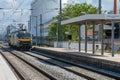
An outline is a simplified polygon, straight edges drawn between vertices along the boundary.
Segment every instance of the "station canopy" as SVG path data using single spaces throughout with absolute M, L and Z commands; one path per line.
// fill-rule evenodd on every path
M 86 23 L 86 21 L 88 25 L 96 24 L 95 25 L 103 23 L 103 24 L 106 23 L 110 23 L 111 21 L 120 22 L 120 14 L 88 14 L 86 15 L 85 15 L 73 18 L 67 20 L 63 20 L 61 23 L 62 25 L 69 24 L 74 24 L 81 25 Z

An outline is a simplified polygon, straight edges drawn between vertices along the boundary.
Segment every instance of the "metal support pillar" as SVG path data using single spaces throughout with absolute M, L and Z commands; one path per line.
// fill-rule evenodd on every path
M 31 31 L 32 33 L 31 29 L 31 25 L 32 21 L 31 20 L 32 20 L 32 16 L 30 16 L 30 33 Z
M 101 55 L 104 55 L 104 40 L 103 31 L 104 25 L 102 23 L 101 30 Z
M 85 28 L 85 53 L 87 53 L 87 23 L 86 21 Z
M 38 43 L 37 44 L 38 40 L 38 37 L 37 32 L 38 34 L 37 27 L 37 16 L 35 16 L 36 20 L 36 47 Z
M 92 53 L 95 54 L 95 24 L 93 24 L 93 42 L 92 40 L 93 44 L 92 49 Z
M 78 31 L 79 39 L 79 53 L 81 50 L 81 27 L 80 26 L 82 25 L 79 25 L 79 33 Z
M 120 22 L 119 24 L 119 40 L 120 38 Z
M 42 43 L 42 14 L 40 14 L 40 46 Z
M 99 24 L 99 28 L 98 37 L 99 42 L 100 41 L 102 36 L 101 37 L 102 32 L 101 34 L 102 29 L 101 31 L 101 26 Z M 101 0 L 99 0 L 99 5 L 98 10 L 99 8 L 99 14 L 103 13 L 102 12 L 101 7 L 102 9 Z
M 112 57 L 114 57 L 114 21 L 110 22 L 112 23 L 112 37 L 111 41 L 112 45 L 111 44 L 112 48 Z

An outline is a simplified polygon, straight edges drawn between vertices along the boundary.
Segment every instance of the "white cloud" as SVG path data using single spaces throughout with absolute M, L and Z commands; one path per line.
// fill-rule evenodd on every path
M 7 2 L 11 3 L 15 0 L 7 0 Z
M 114 1 L 113 3 L 114 0 L 103 0 L 105 1 L 102 0 L 102 9 L 105 10 L 112 10 L 113 8 Z
M 62 4 L 67 3 L 67 0 L 62 0 Z
M 10 8 L 14 8 L 15 10 L 15 8 L 18 4 L 16 0 L 7 0 L 7 2 L 9 5 L 10 6 L 12 7 Z
M 92 4 L 93 0 L 87 0 L 85 1 L 89 4 Z
M 114 0 L 101 0 L 102 3 L 102 10 L 113 10 L 113 4 L 114 4 Z M 98 7 L 98 2 L 99 0 L 85 0 L 84 2 L 90 3 L 89 4 L 92 4 L 94 6 Z M 120 2 L 117 2 L 120 3 Z M 119 0 L 118 1 L 119 1 Z

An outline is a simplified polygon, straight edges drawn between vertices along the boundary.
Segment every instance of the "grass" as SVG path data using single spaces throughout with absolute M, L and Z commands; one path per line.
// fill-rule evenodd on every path
M 120 54 L 120 51 L 115 52 L 118 54 Z
M 105 50 L 106 53 L 111 53 L 111 50 Z M 113 53 L 117 54 L 120 54 L 120 51 L 116 51 Z
M 42 44 L 37 44 L 37 46 L 42 47 L 52 47 L 50 45 L 44 44 L 40 45 Z M 34 46 L 36 46 L 36 43 L 31 44 Z
M 105 50 L 106 53 L 111 53 L 111 50 Z

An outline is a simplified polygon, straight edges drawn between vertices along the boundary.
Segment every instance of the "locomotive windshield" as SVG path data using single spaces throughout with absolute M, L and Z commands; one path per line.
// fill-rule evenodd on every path
M 31 38 L 31 34 L 29 33 L 19 33 L 18 36 L 18 38 Z

